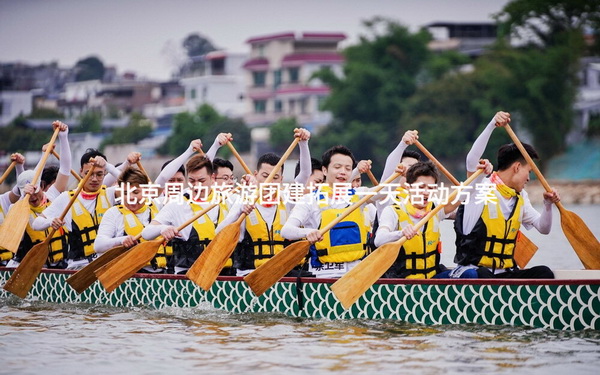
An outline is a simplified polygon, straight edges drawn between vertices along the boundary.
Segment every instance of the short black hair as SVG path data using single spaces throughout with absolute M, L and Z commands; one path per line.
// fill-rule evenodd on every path
M 402 155 L 401 160 L 407 157 L 416 159 L 418 161 L 422 160 L 421 159 L 421 154 L 416 151 L 410 150 L 405 150 Z
M 100 156 L 106 160 L 108 161 L 105 155 L 98 150 L 92 148 L 88 148 L 83 155 L 80 162 L 81 164 L 81 169 L 86 164 L 90 162 L 90 159 L 96 157 L 96 156 Z
M 260 170 L 262 164 L 267 164 L 273 166 L 277 165 L 277 164 L 280 160 L 280 156 L 274 153 L 267 153 L 263 155 L 258 159 L 256 170 Z M 282 171 L 283 169 L 283 164 L 281 169 Z
M 185 177 L 185 167 L 182 165 L 181 165 L 175 174 L 178 172 L 181 172 Z M 171 159 L 164 163 L 161 167 L 161 171 L 170 163 L 175 159 Z
M 423 162 L 419 161 L 411 166 L 406 173 L 406 182 L 409 184 L 413 184 L 419 178 L 417 177 L 426 176 L 434 177 L 436 185 L 439 180 L 439 175 L 437 170 L 435 166 L 432 162 L 428 161 Z
M 528 164 L 518 148 L 514 143 L 504 145 L 499 148 L 497 156 L 497 167 L 500 172 L 507 169 L 514 163 L 518 161 L 522 164 Z M 524 148 L 532 159 L 539 159 L 539 156 L 535 149 L 529 144 L 523 143 Z
M 311 158 L 311 174 L 316 170 L 321 171 L 322 169 L 322 162 L 315 158 Z M 300 172 L 300 161 L 298 161 L 295 168 L 295 175 L 293 176 L 297 177 Z
M 44 185 L 43 187 L 51 185 L 56 179 L 59 171 L 59 167 L 57 166 L 49 166 L 44 168 L 41 177 L 41 182 L 45 184 Z
M 234 169 L 233 164 L 228 160 L 220 158 L 213 158 L 215 159 L 211 162 L 213 163 L 213 168 L 215 172 L 220 168 L 227 168 L 231 170 L 232 172 Z
M 338 145 L 332 147 L 323 153 L 322 158 L 322 167 L 328 167 L 331 161 L 332 156 L 336 154 L 340 154 L 348 156 L 352 159 L 352 168 L 356 168 L 356 160 L 352 152 L 346 147 L 342 145 Z

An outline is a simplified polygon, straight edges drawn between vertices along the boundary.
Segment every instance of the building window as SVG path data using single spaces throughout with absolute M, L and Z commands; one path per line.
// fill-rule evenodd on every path
M 288 103 L 288 114 L 295 114 L 295 107 L 296 101 L 294 99 L 290 99 Z
M 307 106 L 308 100 L 307 98 L 303 98 L 299 100 L 300 109 L 300 113 L 302 114 L 306 114 L 307 112 Z
M 280 69 L 273 71 L 274 84 L 273 82 L 273 86 L 275 90 L 276 89 L 281 85 L 281 76 L 282 74 Z
M 257 46 L 258 51 L 258 55 L 259 57 L 263 57 L 264 55 L 264 49 L 265 45 L 263 44 L 261 44 Z
M 266 100 L 254 100 L 254 112 L 257 113 L 266 113 Z
M 254 86 L 257 87 L 261 87 L 265 86 L 266 78 L 266 72 L 253 72 L 253 78 Z
M 283 110 L 283 102 L 280 100 L 275 100 L 274 105 L 274 111 L 277 113 L 281 113 Z
M 293 67 L 295 68 L 290 68 L 288 69 L 289 77 L 289 82 L 292 83 L 298 83 L 299 79 L 299 68 L 297 67 Z
M 195 99 L 196 97 L 196 89 L 191 89 L 190 92 L 190 97 L 191 99 Z

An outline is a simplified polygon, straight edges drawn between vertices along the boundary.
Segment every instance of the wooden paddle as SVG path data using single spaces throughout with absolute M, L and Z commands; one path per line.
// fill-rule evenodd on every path
M 237 245 L 240 233 L 240 225 L 245 219 L 247 215 L 243 212 L 236 221 L 223 228 L 215 237 L 204 250 L 185 275 L 207 292 L 209 290 L 216 279 Z M 271 182 L 300 140 L 300 138 L 295 138 L 284 154 L 268 176 L 264 183 L 267 184 Z M 260 191 L 256 196 L 255 203 L 260 197 Z
M 565 235 L 575 251 L 577 255 L 586 269 L 600 269 L 600 244 L 588 227 L 580 217 L 574 213 L 565 209 L 560 201 L 556 205 L 561 215 L 561 226 Z M 508 123 L 504 126 L 509 135 L 527 162 L 531 167 L 544 188 L 547 192 L 551 192 L 552 189 Z
M 373 185 L 374 186 L 378 186 L 379 184 L 378 180 L 376 178 L 373 174 L 371 170 L 369 170 L 366 172 L 368 177 Z
M 4 289 L 22 298 L 25 298 L 43 267 L 49 255 L 49 245 L 52 238 L 56 231 L 53 227 L 44 241 L 33 246 L 27 253 L 4 286 Z M 64 220 L 65 217 L 81 191 L 93 172 L 94 167 L 93 165 L 84 178 L 79 184 L 73 196 L 60 215 L 60 220 Z
M 4 248 L 16 253 L 29 219 L 29 194 L 27 194 L 11 207 L 5 218 L 2 226 L 0 226 L 0 247 Z M 31 182 L 32 185 L 35 185 L 40 177 L 50 153 L 53 145 L 60 131 L 61 130 L 57 127 L 54 131 L 48 147 L 44 153 L 42 158 Z
M 88 288 L 98 279 L 95 272 L 99 269 L 124 253 L 131 248 L 121 245 L 109 249 L 89 264 L 69 277 L 66 281 L 79 295 Z M 141 233 L 134 237 L 137 242 L 141 237 Z
M 401 247 L 407 239 L 404 235 L 400 240 L 385 244 L 379 247 L 333 284 L 331 288 L 334 294 L 344 307 L 347 309 L 363 294 L 390 268 L 397 258 Z M 433 209 L 422 219 L 418 223 L 414 225 L 415 231 L 423 226 L 446 205 L 439 205 Z M 479 169 L 465 181 L 464 185 L 468 185 L 484 171 Z M 460 190 L 454 190 L 447 199 L 450 203 L 456 196 Z
M 308 240 L 301 240 L 291 244 L 275 255 L 262 265 L 243 278 L 248 284 L 255 294 L 259 296 L 300 263 L 308 254 L 311 244 Z M 331 229 L 372 197 L 370 193 L 345 209 L 341 214 L 323 228 L 319 230 L 321 236 Z M 400 173 L 394 173 L 382 184 L 369 192 L 376 193 L 402 174 Z
M 109 293 L 115 289 L 153 259 L 159 248 L 164 243 L 164 238 L 160 236 L 155 239 L 141 243 L 133 247 L 127 252 L 97 270 L 96 273 L 98 279 Z M 180 231 L 220 204 L 215 203 L 200 211 L 193 216 L 184 223 L 177 227 L 177 231 Z
M 14 168 L 16 165 L 16 161 L 12 161 L 8 168 L 6 170 L 2 175 L 0 178 L 0 184 L 2 184 Z
M 236 158 L 243 168 L 247 174 L 252 174 L 252 172 L 250 169 L 241 157 L 240 155 L 231 143 L 232 142 L 227 142 L 227 146 L 228 146 L 230 150 Z
M 139 169 L 145 174 L 148 179 L 149 183 L 152 184 L 152 181 L 149 175 L 146 171 L 142 165 L 140 161 L 136 161 L 138 162 L 136 163 Z
M 514 260 L 520 268 L 525 268 L 538 249 L 538 246 L 536 245 L 520 231 L 519 231 L 513 255 Z M 440 171 L 450 180 L 453 185 L 457 186 L 460 182 L 424 147 L 418 140 L 415 144 L 423 153 L 427 158 L 433 162 Z
M 81 181 L 81 176 L 79 176 L 79 174 L 72 169 L 70 171 L 71 175 L 77 179 L 77 181 Z M 52 154 L 60 161 L 60 156 L 53 148 L 52 150 Z

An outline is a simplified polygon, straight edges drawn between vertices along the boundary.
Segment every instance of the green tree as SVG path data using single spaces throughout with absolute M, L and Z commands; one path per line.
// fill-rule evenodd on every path
M 102 114 L 98 111 L 87 111 L 80 116 L 79 120 L 80 124 L 78 127 L 74 127 L 70 132 L 77 133 L 90 132 L 94 133 L 98 133 L 102 131 Z
M 210 40 L 204 37 L 197 33 L 192 33 L 187 36 L 182 43 L 183 48 L 185 49 L 188 57 L 200 56 L 215 50 L 217 49 L 215 47 Z
M 31 114 L 26 118 L 35 119 L 64 119 L 64 115 L 60 112 L 56 110 L 47 108 L 34 108 Z
M 98 80 L 102 80 L 105 73 L 105 69 L 104 65 L 100 59 L 94 56 L 92 56 L 80 60 L 76 63 L 75 68 L 77 72 L 76 75 L 76 81 Z
M 142 115 L 138 113 L 132 113 L 128 124 L 126 127 L 114 129 L 111 135 L 103 140 L 100 146 L 100 149 L 104 149 L 106 145 L 136 143 L 143 139 L 149 137 L 153 129 L 151 122 Z
M 298 123 L 296 118 L 282 118 L 275 122 L 270 128 L 270 143 L 274 150 L 274 152 L 282 154 L 289 147 L 292 137 L 294 129 L 299 127 Z
M 332 92 L 324 104 L 324 109 L 332 111 L 335 120 L 315 137 L 314 148 L 317 152 L 321 152 L 333 145 L 342 143 L 351 148 L 359 159 L 371 159 L 377 174 L 384 164 L 386 155 L 394 148 L 399 139 L 392 136 L 398 133 L 398 123 L 403 114 L 404 108 L 403 103 L 417 91 L 417 77 L 422 70 L 430 56 L 427 46 L 430 36 L 425 30 L 413 34 L 405 27 L 391 20 L 379 17 L 363 22 L 369 34 L 361 36 L 359 44 L 347 48 L 344 52 L 346 60 L 343 77 L 337 77 L 327 68 L 316 73 L 315 77 L 320 79 L 331 87 Z
M 207 104 L 202 104 L 194 113 L 186 112 L 180 113 L 175 116 L 172 134 L 158 150 L 159 154 L 178 155 L 185 151 L 192 140 L 197 139 L 202 140 L 207 151 L 216 136 L 222 132 L 227 132 L 232 133 L 236 147 L 241 153 L 250 149 L 250 131 L 242 121 L 233 119 L 229 119 L 220 115 L 213 107 Z

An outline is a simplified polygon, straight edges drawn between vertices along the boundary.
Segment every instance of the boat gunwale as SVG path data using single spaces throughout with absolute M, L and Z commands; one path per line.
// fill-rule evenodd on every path
M 600 279 L 393 279 L 379 279 L 375 284 L 392 285 L 508 285 L 600 285 Z M 335 278 L 293 277 L 284 277 L 279 282 L 327 284 L 332 284 L 339 280 Z M 131 277 L 139 279 L 159 279 L 182 280 L 190 280 L 184 275 L 141 273 L 136 273 Z M 65 274 L 70 275 L 78 271 L 58 269 L 43 269 L 41 273 Z M 226 282 L 243 282 L 243 277 L 233 276 L 219 276 L 216 280 Z M 0 271 L 12 272 L 15 268 L 0 267 Z

